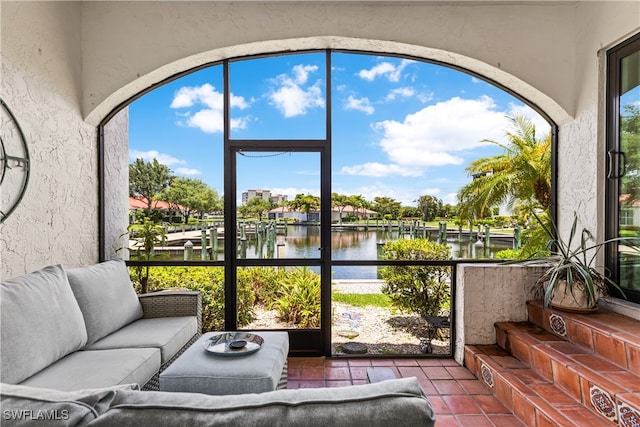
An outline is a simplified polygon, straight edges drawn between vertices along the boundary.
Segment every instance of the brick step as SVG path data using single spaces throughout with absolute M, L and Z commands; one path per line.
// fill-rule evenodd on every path
M 597 312 L 588 314 L 568 313 L 544 307 L 542 301 L 538 300 L 527 301 L 528 318 L 530 322 L 563 339 L 578 345 L 592 352 L 618 366 L 640 376 L 640 321 L 626 316 L 600 308 Z
M 640 406 L 636 405 L 640 398 L 640 376 L 635 374 L 586 348 L 565 340 L 529 322 L 516 323 L 510 322 L 498 322 L 496 326 L 497 345 L 533 371 L 541 378 L 551 383 L 588 409 L 610 421 L 615 425 L 618 412 L 634 412 L 640 422 Z M 629 417 L 635 417 L 631 413 Z
M 557 426 L 599 426 L 609 424 L 598 415 L 589 410 L 579 401 L 549 380 L 544 378 L 527 365 L 496 345 L 467 345 L 465 349 L 465 365 L 472 372 L 485 384 L 493 390 L 494 395 L 522 421 L 528 426 L 538 427 Z
M 495 324 L 497 345 L 471 345 L 465 347 L 465 364 L 479 379 L 492 388 L 497 398 L 528 426 L 640 426 L 640 321 L 601 309 L 597 313 L 585 314 L 568 313 L 543 307 L 542 301 L 528 301 L 527 306 L 530 322 L 499 322 Z

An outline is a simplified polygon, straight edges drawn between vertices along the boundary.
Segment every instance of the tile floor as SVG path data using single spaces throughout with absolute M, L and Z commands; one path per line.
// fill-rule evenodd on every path
M 417 377 L 425 393 L 428 397 L 436 413 L 436 427 L 461 426 L 481 427 L 486 426 L 506 426 L 513 427 L 524 426 L 505 406 L 494 397 L 490 389 L 479 381 L 464 367 L 449 359 L 346 359 L 306 358 L 289 358 L 288 367 L 288 388 L 329 387 L 362 384 L 366 383 L 367 369 L 371 367 L 387 367 L 392 369 L 397 377 Z

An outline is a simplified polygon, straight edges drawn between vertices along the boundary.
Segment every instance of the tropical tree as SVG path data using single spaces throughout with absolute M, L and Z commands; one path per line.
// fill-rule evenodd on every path
M 172 180 L 170 185 L 159 195 L 163 200 L 169 203 L 171 207 L 182 214 L 185 223 L 187 223 L 189 217 L 194 213 L 199 213 L 201 217 L 205 212 L 220 210 L 221 204 L 217 192 L 201 180 L 192 178 L 177 177 Z
M 146 162 L 141 158 L 137 158 L 134 162 L 129 165 L 129 195 L 132 197 L 141 197 L 146 201 L 148 213 L 153 207 L 153 201 L 156 200 L 156 196 L 168 187 L 172 181 L 171 171 L 166 165 L 160 164 L 155 157 L 152 161 Z
M 297 194 L 294 199 L 289 203 L 289 207 L 294 210 L 297 210 L 306 214 L 308 221 L 309 213 L 313 210 L 317 210 L 320 206 L 320 198 L 316 196 L 309 194 Z
M 258 220 L 261 221 L 263 215 L 275 206 L 268 200 L 263 199 L 259 197 L 253 197 L 246 202 L 240 209 L 241 213 L 246 216 L 251 215 L 258 216 Z
M 341 225 L 342 221 L 342 214 L 344 210 L 348 205 L 349 207 L 349 196 L 343 194 L 333 193 L 332 194 L 332 207 L 337 208 L 339 212 L 339 222 Z
M 426 221 L 433 221 L 436 217 L 440 216 L 443 211 L 443 202 L 439 198 L 429 195 L 423 195 L 417 200 L 418 208 L 422 214 L 422 218 Z
M 356 217 L 360 217 L 358 214 L 359 210 L 367 208 L 369 204 L 365 198 L 361 195 L 352 195 L 350 196 L 349 196 L 347 201 L 349 205 L 353 207 Z
M 491 208 L 506 202 L 512 207 L 516 202 L 545 210 L 551 205 L 551 135 L 546 135 L 541 139 L 537 139 L 534 124 L 523 116 L 517 115 L 509 118 L 513 126 L 512 130 L 506 132 L 508 143 L 503 143 L 486 139 L 482 142 L 489 142 L 503 148 L 504 153 L 491 157 L 483 158 L 473 161 L 466 169 L 473 180 L 461 189 L 458 195 L 460 216 L 471 221 L 476 218 L 483 218 L 491 212 Z
M 130 225 L 127 230 L 128 237 L 134 242 L 130 250 L 129 248 L 131 260 L 139 260 L 150 261 L 165 255 L 163 254 L 156 254 L 153 249 L 157 246 L 164 246 L 167 238 L 166 231 L 160 224 L 155 223 L 148 218 L 144 218 L 140 223 L 135 223 Z M 141 293 L 144 294 L 148 292 L 149 271 L 149 264 L 145 266 L 136 266 L 135 269 L 138 282 L 141 288 Z
M 392 198 L 386 197 L 375 197 L 373 206 L 376 211 L 382 216 L 389 215 L 390 217 L 398 219 L 401 215 L 401 211 L 402 207 L 400 202 Z

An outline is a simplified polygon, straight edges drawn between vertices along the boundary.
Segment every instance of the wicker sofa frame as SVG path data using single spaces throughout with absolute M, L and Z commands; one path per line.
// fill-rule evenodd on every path
M 159 374 L 165 369 L 202 335 L 202 300 L 200 291 L 176 290 L 170 290 L 168 291 L 160 291 L 139 295 L 139 300 L 142 306 L 143 314 L 142 318 L 182 317 L 185 316 L 196 316 L 197 320 L 197 332 L 173 357 L 162 364 L 159 370 L 142 388 L 144 390 L 159 390 Z

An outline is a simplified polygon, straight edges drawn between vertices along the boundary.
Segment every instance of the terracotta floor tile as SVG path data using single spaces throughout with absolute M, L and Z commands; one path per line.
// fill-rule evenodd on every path
M 403 378 L 406 377 L 427 378 L 431 379 L 420 367 L 416 366 L 411 366 L 407 367 L 400 366 L 396 368 L 400 374 Z M 443 367 L 438 369 L 444 369 Z
M 329 380 L 351 380 L 351 375 L 349 367 L 327 367 L 324 369 L 325 375 L 324 379 Z
M 469 394 L 474 395 L 488 395 L 493 394 L 492 390 L 481 382 L 477 380 L 458 380 L 459 385 Z
M 437 415 L 436 418 L 435 427 L 458 427 L 462 424 L 459 424 L 454 415 Z
M 585 354 L 583 355 L 573 355 L 572 358 L 578 362 L 578 363 L 595 371 L 618 371 L 622 368 L 600 357 L 593 355 Z
M 511 414 L 511 411 L 502 404 L 495 396 L 491 395 L 474 395 L 473 398 L 476 403 L 485 414 Z
M 449 408 L 452 414 L 482 414 L 481 409 L 472 397 L 467 395 L 447 395 L 442 397 L 442 398 Z
M 463 388 L 459 385 L 457 381 L 453 380 L 432 380 L 433 385 L 439 393 L 443 395 L 460 394 L 466 394 Z
M 348 362 L 349 366 L 365 366 L 369 367 L 372 366 L 371 361 L 372 360 L 366 359 L 350 359 Z
M 442 397 L 436 396 L 429 396 L 428 399 L 436 415 L 436 419 L 438 419 L 438 416 L 444 414 L 452 414 L 449 408 L 444 401 Z
M 538 384 L 534 385 L 530 385 L 530 388 L 536 392 L 540 396 L 553 405 L 551 406 L 573 404 L 579 403 L 578 401 L 566 393 L 565 393 L 552 384 Z
M 442 364 L 441 359 L 418 359 L 416 363 L 420 366 L 442 366 Z
M 348 360 L 344 359 L 327 359 L 324 364 L 324 367 L 338 367 L 349 366 L 349 364 Z
M 466 369 L 453 360 L 445 359 L 392 359 L 336 359 L 314 358 L 289 358 L 288 388 L 294 389 L 299 388 L 338 387 L 365 384 L 367 369 L 374 367 L 387 367 L 395 373 L 397 378 L 408 377 L 417 377 L 421 387 L 432 405 L 436 414 L 436 426 L 472 426 L 476 427 L 489 426 L 522 426 L 515 418 L 492 394 L 492 390 L 479 381 Z
M 299 381 L 298 382 L 298 387 L 295 388 L 321 388 L 326 386 L 326 382 L 323 380 L 301 380 Z
M 300 374 L 300 379 L 305 380 L 324 380 L 324 367 L 302 367 Z
M 371 365 L 375 367 L 390 367 L 395 366 L 394 360 L 390 359 L 372 359 L 371 361 Z
M 467 368 L 459 366 L 454 366 L 456 367 L 446 367 L 446 370 L 450 373 L 454 380 L 455 379 L 459 380 L 466 379 L 474 379 L 476 378 Z
M 422 367 L 422 370 L 426 376 L 428 378 L 432 380 L 441 379 L 455 379 L 450 373 L 447 368 L 440 366 L 438 367 Z M 465 370 L 467 368 L 461 368 Z
M 493 427 L 493 423 L 484 415 L 457 415 L 456 418 L 461 426 L 476 427 Z
M 492 414 L 487 416 L 494 426 L 499 427 L 526 427 L 518 418 L 513 415 Z
M 327 380 L 326 382 L 325 380 L 326 387 L 338 387 L 351 386 L 352 384 L 351 380 Z
M 425 378 L 420 378 L 422 379 L 418 379 L 418 381 L 423 390 L 425 394 L 429 396 L 432 395 L 439 395 L 439 393 L 430 380 Z
M 367 367 L 350 367 L 351 377 L 352 379 L 357 380 L 355 379 L 362 380 L 366 380 L 367 376 Z
M 394 363 L 395 363 L 395 365 L 399 367 L 402 366 L 419 366 L 418 362 L 414 359 L 396 359 Z

